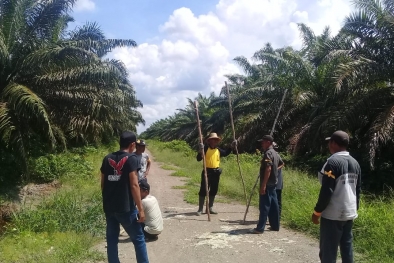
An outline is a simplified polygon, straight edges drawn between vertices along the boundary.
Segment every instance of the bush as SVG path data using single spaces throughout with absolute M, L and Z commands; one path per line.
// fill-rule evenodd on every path
M 32 179 L 41 182 L 50 182 L 61 177 L 80 176 L 87 175 L 91 174 L 93 169 L 92 164 L 84 159 L 84 157 L 78 154 L 70 153 L 56 154 L 50 154 L 33 159 L 30 159 L 29 163 L 31 174 Z M 83 151 L 87 151 L 86 149 Z

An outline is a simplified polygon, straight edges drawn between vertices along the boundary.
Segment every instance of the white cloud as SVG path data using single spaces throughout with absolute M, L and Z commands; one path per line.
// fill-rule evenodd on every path
M 334 34 L 338 32 L 346 15 L 351 11 L 349 1 L 343 0 L 320 0 L 316 1 L 302 0 L 219 0 L 215 8 L 206 14 L 197 16 L 188 8 L 176 9 L 166 22 L 159 26 L 161 39 L 155 44 L 149 43 L 142 43 L 136 49 L 124 48 L 114 51 L 114 57 L 124 61 L 130 73 L 130 79 L 137 90 L 137 96 L 144 104 L 142 112 L 148 126 L 154 121 L 172 114 L 178 108 L 182 108 L 187 102 L 186 97 L 194 98 L 199 92 L 208 96 L 210 92 L 219 92 L 224 83 L 224 74 L 239 72 L 237 66 L 231 62 L 233 58 L 240 55 L 251 57 L 253 53 L 269 42 L 277 48 L 289 45 L 300 47 L 301 43 L 298 30 L 297 23 L 306 23 L 319 35 L 328 24 Z M 139 133 L 147 127 L 139 127 Z
M 95 10 L 96 6 L 94 1 L 90 0 L 78 0 L 75 5 L 74 7 L 74 11 L 78 12 L 87 11 L 91 11 Z

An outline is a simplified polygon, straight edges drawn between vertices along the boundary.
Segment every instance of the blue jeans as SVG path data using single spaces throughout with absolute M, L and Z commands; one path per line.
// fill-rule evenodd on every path
M 256 228 L 259 232 L 264 232 L 265 227 L 267 219 L 267 217 L 269 218 L 269 222 L 271 227 L 271 230 L 275 231 L 279 231 L 280 226 L 279 219 L 279 209 L 275 186 L 267 186 L 265 195 L 260 195 L 259 204 L 260 215 L 259 216 L 259 221 Z
M 335 263 L 337 258 L 338 246 L 340 246 L 340 250 L 342 261 L 342 263 L 353 263 L 353 248 L 352 243 L 353 237 L 352 232 L 353 220 L 345 221 L 336 221 L 327 219 L 322 217 L 320 221 L 320 251 L 319 256 L 322 263 Z
M 130 237 L 130 239 L 134 245 L 136 257 L 138 263 L 149 263 L 143 230 L 140 223 L 137 222 L 137 210 L 132 211 L 124 213 L 106 213 L 106 229 L 107 249 L 108 263 L 120 263 L 118 255 L 118 246 L 120 230 L 120 223 Z

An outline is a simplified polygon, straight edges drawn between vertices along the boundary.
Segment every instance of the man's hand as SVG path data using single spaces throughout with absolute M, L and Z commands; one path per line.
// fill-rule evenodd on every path
M 201 143 L 199 145 L 199 150 L 204 150 L 204 145 L 205 144 Z
M 234 148 L 237 146 L 238 146 L 238 142 L 239 141 L 235 140 L 231 143 L 231 147 Z
M 260 195 L 265 195 L 266 193 L 266 185 L 262 185 L 260 188 Z
M 145 174 L 145 178 L 148 176 L 149 172 L 150 171 L 146 171 Z
M 138 213 L 139 217 L 139 220 L 136 222 L 143 223 L 145 220 L 145 216 L 144 211 L 139 211 L 139 215 Z
M 317 225 L 321 222 L 318 221 L 320 220 L 320 216 L 315 214 L 314 212 L 312 215 L 312 222 Z

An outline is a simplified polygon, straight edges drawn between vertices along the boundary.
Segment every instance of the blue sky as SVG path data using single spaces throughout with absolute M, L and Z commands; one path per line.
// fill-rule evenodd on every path
M 159 33 L 159 25 L 164 24 L 173 11 L 182 7 L 187 7 L 191 9 L 198 15 L 207 12 L 215 7 L 217 1 L 211 0 L 190 1 L 180 0 L 173 0 L 169 1 L 159 0 L 93 0 L 89 1 L 79 1 L 85 3 L 85 9 L 75 11 L 73 15 L 77 24 L 82 24 L 87 21 L 95 21 L 99 23 L 106 34 L 108 38 L 130 38 L 140 43 L 155 38 Z M 89 3 L 94 3 L 94 8 L 89 8 Z
M 182 108 L 187 102 L 186 98 L 194 98 L 199 92 L 206 95 L 212 92 L 219 92 L 224 83 L 224 74 L 241 73 L 240 69 L 233 62 L 234 57 L 242 55 L 249 58 L 269 41 L 275 48 L 291 45 L 295 47 L 302 46 L 296 23 L 304 23 L 311 27 L 317 34 L 321 33 L 325 26 L 330 26 L 333 35 L 339 30 L 345 18 L 352 10 L 350 0 L 203 0 L 196 1 L 176 0 L 169 1 L 158 0 L 78 0 L 74 9 L 73 15 L 76 20 L 72 27 L 95 21 L 100 25 L 108 38 L 123 38 L 136 40 L 138 48 L 123 48 L 113 51 L 111 56 L 124 62 L 129 72 L 129 77 L 137 92 L 137 97 L 145 104 L 141 110 L 147 125 L 138 127 L 138 132 L 145 130 L 151 123 L 174 113 L 177 108 Z

